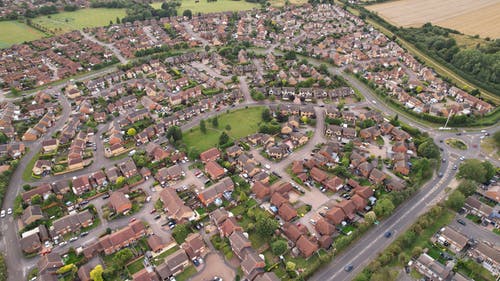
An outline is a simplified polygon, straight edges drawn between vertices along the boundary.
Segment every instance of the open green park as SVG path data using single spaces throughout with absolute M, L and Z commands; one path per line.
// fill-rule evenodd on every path
M 183 141 L 188 149 L 196 148 L 201 152 L 211 147 L 217 146 L 221 134 L 224 130 L 229 136 L 233 140 L 241 138 L 257 132 L 259 128 L 259 125 L 262 121 L 262 112 L 265 107 L 249 107 L 251 108 L 242 109 L 229 112 L 222 112 L 218 117 L 218 124 L 217 128 L 214 128 L 210 119 L 206 120 L 206 135 L 201 131 L 199 126 L 193 128 L 183 133 Z
M 236 11 L 249 10 L 253 8 L 257 8 L 261 6 L 256 3 L 252 3 L 240 0 L 241 1 L 225 0 L 220 0 L 209 2 L 206 0 L 194 1 L 196 0 L 182 0 L 181 5 L 178 9 L 178 14 L 181 15 L 184 10 L 190 10 L 194 13 L 211 13 L 229 11 Z M 160 9 L 163 2 L 157 2 L 150 4 L 156 9 Z
M 32 20 L 33 23 L 41 26 L 57 34 L 65 33 L 73 30 L 77 30 L 89 27 L 107 26 L 111 20 L 114 24 L 117 18 L 122 18 L 126 16 L 125 9 L 92 8 L 87 9 L 83 9 L 72 12 L 63 12 L 47 16 L 38 17 Z
M 0 48 L 6 48 L 12 45 L 34 40 L 39 39 L 46 35 L 42 32 L 37 30 L 29 26 L 22 22 L 14 21 L 0 21 Z

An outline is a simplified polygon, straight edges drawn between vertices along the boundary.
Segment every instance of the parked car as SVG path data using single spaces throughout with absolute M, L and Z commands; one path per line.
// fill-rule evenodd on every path
M 132 222 L 136 221 L 136 218 L 134 217 L 133 216 L 130 220 L 130 222 Z
M 5 210 L 1 210 L 1 212 L 0 217 L 3 218 L 5 217 L 6 213 L 6 211 Z
M 13 214 L 12 213 L 12 208 L 8 208 L 7 213 L 9 215 Z
M 159 214 L 155 216 L 154 219 L 155 220 L 157 220 L 161 218 L 161 215 Z
M 84 237 L 88 235 L 90 233 L 87 231 L 83 232 L 80 234 L 80 237 Z
M 460 224 L 465 226 L 466 224 L 466 222 L 465 221 L 461 219 L 457 219 L 457 222 Z
M 70 242 L 74 242 L 74 241 L 78 240 L 78 237 L 73 237 L 69 239 Z
M 392 236 L 392 231 L 387 231 L 386 233 L 385 231 L 384 237 L 389 238 Z

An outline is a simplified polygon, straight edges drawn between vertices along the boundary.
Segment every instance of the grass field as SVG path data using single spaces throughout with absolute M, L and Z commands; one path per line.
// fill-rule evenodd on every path
M 484 97 L 489 99 L 496 103 L 500 103 L 500 98 L 496 95 L 479 87 L 468 81 L 463 78 L 443 65 L 437 62 L 433 59 L 422 52 L 410 43 L 401 38 L 398 38 L 398 43 L 403 47 L 409 51 L 412 55 L 418 57 L 426 64 L 435 70 L 438 74 L 448 78 L 454 83 L 460 87 L 467 89 L 479 89 L 482 93 Z M 395 34 L 389 30 L 375 21 L 370 19 L 365 20 L 370 24 L 390 38 Z M 356 9 L 348 8 L 348 11 L 354 14 L 359 16 L 360 12 Z M 372 7 L 368 6 L 367 8 Z
M 12 45 L 34 40 L 41 38 L 45 36 L 45 34 L 23 23 L 16 21 L 0 21 L 0 48 L 6 48 Z
M 448 145 L 453 148 L 461 150 L 467 150 L 467 145 L 462 141 L 457 139 L 449 138 L 451 139 L 446 139 L 445 142 Z
M 183 11 L 188 9 L 195 13 L 211 13 L 227 11 L 236 11 L 249 10 L 253 8 L 257 8 L 261 6 L 254 3 L 250 3 L 242 0 L 238 1 L 228 0 L 218 0 L 215 2 L 207 2 L 207 0 L 201 0 L 197 3 L 193 0 L 182 0 L 182 5 L 178 10 L 178 14 L 181 15 Z M 162 2 L 156 2 L 151 4 L 155 9 L 161 8 Z
M 280 7 L 284 6 L 286 1 L 284 0 L 270 0 L 271 5 L 275 7 Z M 307 3 L 307 0 L 289 0 L 289 3 L 295 5 L 301 5 Z
M 109 24 L 110 20 L 115 23 L 117 17 L 122 18 L 125 16 L 125 9 L 88 8 L 90 9 L 83 9 L 72 12 L 63 12 L 48 16 L 38 17 L 32 20 L 35 23 L 45 27 L 50 30 L 55 31 L 56 35 L 74 30 L 78 30 L 87 27 L 92 27 L 105 26 Z
M 418 27 L 428 22 L 441 26 L 461 31 L 463 33 L 471 35 L 479 35 L 483 37 L 488 37 L 496 38 L 500 37 L 500 30 L 496 23 L 500 22 L 500 2 L 497 0 L 443 0 L 439 1 L 431 0 L 401 0 L 399 1 L 391 1 L 384 3 L 368 6 L 367 9 L 376 12 L 395 26 L 411 27 Z
M 261 121 L 261 115 L 264 107 L 250 107 L 252 108 L 238 110 L 228 113 L 224 112 L 219 115 L 218 118 L 219 125 L 217 129 L 214 128 L 209 120 L 206 120 L 207 133 L 203 135 L 198 126 L 188 131 L 183 133 L 183 139 L 188 149 L 192 148 L 196 148 L 201 152 L 207 150 L 208 148 L 216 146 L 218 143 L 220 134 L 224 131 L 229 135 L 231 139 L 238 139 L 254 133 L 258 131 L 259 124 Z M 231 130 L 224 130 L 227 125 L 231 125 Z

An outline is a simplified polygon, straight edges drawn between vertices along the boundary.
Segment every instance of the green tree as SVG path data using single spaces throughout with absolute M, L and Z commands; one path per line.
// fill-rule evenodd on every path
M 188 158 L 192 160 L 194 160 L 198 158 L 199 158 L 200 153 L 198 149 L 193 147 L 193 148 L 190 149 L 188 153 Z
M 495 175 L 496 174 L 496 170 L 495 166 L 488 161 L 483 161 L 481 164 L 485 170 L 485 183 L 492 179 Z
M 31 204 L 36 205 L 40 205 L 42 202 L 42 197 L 38 194 L 36 194 L 32 196 L 31 199 Z
M 477 183 L 471 180 L 465 180 L 461 181 L 457 188 L 462 194 L 466 197 L 470 196 L 474 194 L 477 188 Z
M 218 118 L 217 116 L 213 118 L 212 121 L 212 125 L 214 128 L 218 128 L 219 125 Z
M 204 119 L 200 120 L 200 131 L 204 134 L 208 133 L 207 132 L 206 123 Z
M 77 267 L 76 269 L 76 266 L 72 263 L 65 265 L 61 267 L 57 270 L 57 274 L 64 274 L 71 271 L 76 271 Z
M 183 16 L 188 18 L 191 19 L 192 17 L 192 11 L 188 9 L 183 11 Z
M 497 150 L 498 149 L 500 149 L 500 131 L 498 131 L 493 134 L 493 138 L 495 142 Z
M 382 198 L 375 204 L 374 210 L 375 214 L 379 217 L 384 217 L 390 214 L 391 214 L 395 207 L 391 200 L 388 198 L 384 198 L 386 197 Z
M 281 240 L 281 239 L 271 243 L 271 247 L 273 254 L 278 255 L 276 256 L 282 255 L 286 252 L 287 248 L 287 243 L 285 240 Z
M 367 223 L 372 224 L 376 221 L 377 218 L 375 213 L 374 211 L 370 211 L 365 214 L 365 218 L 364 218 Z
M 175 142 L 181 140 L 182 140 L 182 131 L 180 127 L 178 126 L 172 126 L 168 128 L 166 135 L 167 138 L 172 140 Z
M 232 129 L 230 125 L 228 124 L 225 126 L 225 130 L 230 131 Z
M 294 262 L 288 261 L 286 263 L 286 270 L 289 271 L 294 271 L 296 267 L 296 264 Z
M 112 259 L 113 263 L 116 267 L 120 269 L 124 267 L 128 261 L 132 259 L 135 256 L 130 248 L 124 248 L 116 253 L 113 257 Z
M 102 265 L 98 264 L 95 268 L 91 270 L 89 274 L 91 279 L 91 280 L 96 281 L 103 281 L 103 276 L 102 278 L 103 270 Z
M 4 134 L 6 133 L 0 132 L 0 144 L 4 144 L 8 142 L 9 140 L 9 138 Z
M 488 171 L 486 169 L 487 164 L 483 165 L 481 161 L 477 159 L 467 159 L 460 165 L 458 175 L 456 175 L 460 178 L 466 179 L 473 180 L 477 182 L 484 183 L 487 181 L 487 175 Z
M 279 225 L 277 221 L 276 220 L 269 217 L 265 217 L 257 221 L 256 226 L 256 230 L 258 234 L 262 237 L 267 237 L 265 238 L 272 236 Z
M 269 109 L 267 108 L 265 108 L 262 112 L 262 120 L 265 122 L 270 122 L 272 119 L 272 117 Z
M 418 150 L 418 154 L 423 157 L 425 157 L 431 159 L 438 159 L 440 154 L 438 146 L 431 139 L 428 140 L 419 145 Z
M 134 128 L 129 128 L 127 131 L 127 135 L 129 136 L 133 136 L 132 137 L 136 135 L 137 133 L 136 129 Z
M 229 136 L 224 132 L 222 132 L 219 138 L 219 145 L 223 145 L 227 143 L 228 143 L 229 140 Z
M 188 224 L 179 224 L 173 229 L 172 234 L 172 235 L 176 241 L 179 245 L 183 243 L 187 237 L 189 235 L 190 231 Z
M 456 190 L 450 194 L 446 202 L 446 206 L 456 211 L 459 211 L 463 206 L 465 201 L 465 197 L 460 191 Z

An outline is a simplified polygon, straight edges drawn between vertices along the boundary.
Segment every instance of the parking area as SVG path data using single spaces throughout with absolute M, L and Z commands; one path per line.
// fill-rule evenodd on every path
M 204 268 L 189 280 L 194 281 L 211 281 L 216 276 L 220 277 L 224 280 L 235 280 L 235 270 L 225 263 L 224 259 L 218 254 L 212 252 L 205 257 L 205 264 Z

